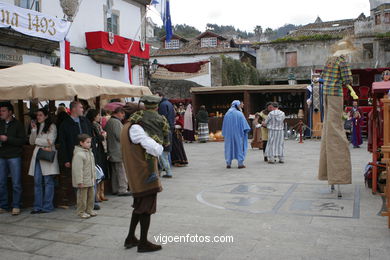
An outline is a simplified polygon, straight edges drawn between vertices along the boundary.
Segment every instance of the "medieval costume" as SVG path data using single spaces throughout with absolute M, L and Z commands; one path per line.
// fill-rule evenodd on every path
M 247 153 L 248 143 L 248 132 L 250 131 L 250 127 L 243 113 L 241 112 L 240 107 L 241 102 L 237 100 L 232 102 L 231 107 L 226 114 L 223 121 L 222 131 L 222 135 L 224 136 L 225 160 L 226 160 L 227 168 L 231 168 L 231 163 L 233 159 L 238 160 L 238 168 L 245 168 L 244 163 L 245 158 Z
M 274 110 L 269 113 L 267 118 L 264 123 L 268 130 L 268 140 L 267 147 L 265 151 L 265 154 L 268 159 L 268 163 L 274 164 L 277 157 L 280 163 L 284 163 L 284 125 L 285 113 L 278 109 L 277 103 L 273 104 Z
M 318 74 L 312 74 L 312 84 L 308 86 L 306 92 L 307 96 L 307 100 L 306 100 L 308 108 L 309 113 L 308 122 L 308 127 L 305 132 L 305 136 L 310 137 L 320 137 L 320 130 L 323 120 L 324 116 L 323 97 L 323 81 Z
M 352 127 L 351 142 L 354 148 L 360 148 L 360 145 L 363 143 L 361 131 L 362 121 L 362 111 L 357 107 L 353 107 L 350 112 L 349 114 L 352 122 Z
M 146 110 L 142 110 L 134 113 L 129 119 L 131 124 L 139 124 L 150 137 L 159 144 L 167 147 L 170 143 L 169 138 L 170 127 L 166 118 L 158 114 L 157 110 L 160 99 L 154 96 L 145 96 L 140 99 L 140 102 L 143 102 Z M 145 153 L 145 157 L 148 163 L 149 171 L 150 175 L 146 182 L 148 183 L 156 181 L 158 180 L 157 173 L 153 170 L 155 170 L 154 165 L 157 158 L 151 154 Z
M 324 86 L 324 103 L 325 109 L 320 156 L 319 171 L 319 180 L 327 180 L 330 185 L 337 184 L 352 184 L 351 176 L 352 172 L 349 145 L 344 132 L 342 115 L 343 111 L 343 87 L 351 86 L 352 80 L 352 74 L 348 63 L 344 55 L 349 54 L 353 51 L 350 45 L 354 45 L 348 40 L 342 40 L 335 46 L 339 49 L 327 61 L 323 72 Z M 351 95 L 355 95 L 352 89 Z M 341 197 L 340 190 L 338 195 Z
M 196 118 L 198 126 L 198 141 L 202 143 L 204 143 L 208 141 L 209 139 L 209 131 L 208 122 L 209 118 L 208 117 L 208 113 L 206 110 L 205 106 L 201 106 L 199 111 L 196 116 Z
M 191 143 L 195 141 L 194 131 L 193 114 L 192 105 L 190 104 L 189 103 L 184 114 L 184 124 L 183 137 L 186 142 L 191 142 Z
M 262 148 L 263 144 L 262 141 L 261 130 L 260 117 L 259 113 L 256 113 L 255 118 L 252 123 L 253 138 L 251 144 L 252 149 L 255 148 L 263 149 Z
M 160 250 L 161 246 L 153 244 L 147 240 L 147 236 L 150 224 L 151 214 L 156 213 L 157 193 L 162 191 L 162 187 L 159 178 L 157 181 L 149 183 L 146 182 L 150 175 L 149 164 L 145 154 L 150 154 L 155 158 L 154 163 L 154 172 L 157 172 L 157 157 L 161 155 L 163 151 L 163 147 L 150 137 L 148 135 L 140 125 L 129 122 L 124 127 L 121 133 L 121 140 L 123 157 L 123 161 L 127 176 L 134 198 L 133 211 L 128 235 L 125 241 L 124 245 L 127 249 L 138 245 L 138 252 L 150 252 Z M 135 234 L 136 227 L 140 222 L 141 230 L 141 236 L 139 241 L 136 237 Z M 158 135 L 162 135 L 162 129 Z
M 188 163 L 187 157 L 184 149 L 183 142 L 182 130 L 184 125 L 184 117 L 179 115 L 181 114 L 177 114 L 176 119 L 175 125 L 175 129 L 174 133 L 172 137 L 172 149 L 171 156 L 172 164 L 177 167 L 182 167 L 187 165 Z
M 267 128 L 262 126 L 261 129 L 261 135 L 263 144 L 262 145 L 263 153 L 264 157 L 264 161 L 268 161 L 268 159 L 265 153 L 268 141 L 268 130 Z M 267 119 L 269 112 L 267 108 L 261 112 L 260 113 L 261 123 L 265 122 L 266 118 Z

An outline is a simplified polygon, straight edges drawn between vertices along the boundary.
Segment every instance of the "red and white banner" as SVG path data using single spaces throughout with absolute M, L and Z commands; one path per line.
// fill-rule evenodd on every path
M 149 60 L 150 56 L 150 44 L 143 44 L 139 41 L 135 41 L 116 35 L 110 37 L 109 33 L 100 31 L 94 32 L 87 32 L 86 34 L 87 50 L 102 49 L 113 52 L 118 53 L 125 54 L 124 61 L 124 70 L 125 82 L 132 84 L 132 70 L 131 57 L 136 57 L 142 59 Z

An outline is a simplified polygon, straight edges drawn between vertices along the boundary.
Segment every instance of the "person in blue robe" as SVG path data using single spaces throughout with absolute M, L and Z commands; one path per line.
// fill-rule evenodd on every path
M 248 132 L 250 131 L 250 127 L 244 115 L 241 110 L 240 106 L 241 102 L 237 100 L 232 102 L 231 107 L 226 114 L 223 121 L 222 132 L 223 137 L 224 135 L 225 157 L 227 168 L 231 168 L 231 163 L 234 159 L 238 160 L 238 168 L 240 169 L 245 168 L 244 163 L 245 158 L 247 153 L 248 145 Z

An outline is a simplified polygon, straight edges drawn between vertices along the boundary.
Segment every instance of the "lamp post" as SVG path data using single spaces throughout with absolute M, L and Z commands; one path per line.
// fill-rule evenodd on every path
M 154 59 L 152 63 L 149 60 L 147 64 L 144 64 L 144 67 L 147 73 L 147 79 L 149 88 L 151 86 L 150 79 L 151 81 L 151 76 L 156 72 L 159 66 L 158 63 L 157 59 Z
M 56 52 L 52 52 L 50 55 L 50 63 L 53 67 L 57 65 L 58 57 L 55 53 Z

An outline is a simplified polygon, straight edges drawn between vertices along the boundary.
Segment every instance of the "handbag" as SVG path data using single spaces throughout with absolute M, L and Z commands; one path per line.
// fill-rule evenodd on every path
M 96 173 L 96 179 L 97 183 L 99 183 L 103 180 L 105 176 L 103 171 L 101 167 L 99 165 L 95 165 Z
M 353 124 L 352 120 L 346 120 L 344 123 L 344 129 L 347 130 L 351 130 L 352 128 L 352 124 Z
M 44 150 L 41 148 L 40 147 L 37 153 L 36 158 L 37 160 L 41 160 L 46 161 L 53 163 L 51 162 L 54 162 L 55 157 L 56 153 L 56 151 L 48 151 Z

